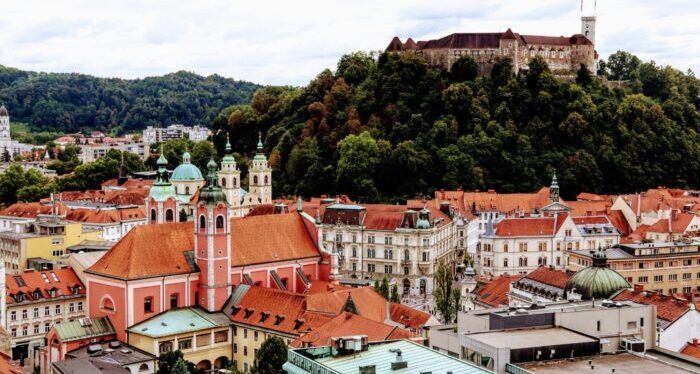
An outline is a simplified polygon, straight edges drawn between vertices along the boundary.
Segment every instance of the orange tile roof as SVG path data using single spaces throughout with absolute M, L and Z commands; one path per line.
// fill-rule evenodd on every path
M 435 199 L 439 201 L 450 201 L 455 209 L 462 211 L 468 211 L 474 208 L 478 211 L 495 210 L 505 213 L 513 213 L 517 211 L 530 212 L 534 209 L 538 209 L 550 204 L 549 187 L 544 187 L 536 192 L 530 193 L 499 193 L 492 190 L 486 191 L 435 191 Z
M 547 266 L 539 266 L 538 268 L 529 273 L 522 278 L 525 279 L 529 279 L 541 283 L 555 287 L 559 288 L 564 289 L 566 284 L 569 279 L 573 274 L 572 272 L 557 270 Z
M 566 217 L 560 214 L 556 219 L 553 217 L 529 218 L 507 218 L 494 225 L 494 231 L 496 236 L 505 237 L 534 236 L 550 236 L 555 235 L 558 229 L 564 221 Z
M 136 226 L 116 244 L 95 264 L 88 271 L 94 273 L 124 279 L 133 279 L 146 278 L 168 274 L 178 274 L 198 271 L 187 260 L 184 252 L 194 250 L 194 233 L 193 222 L 181 222 L 152 225 Z M 320 257 L 320 252 L 301 216 L 296 213 L 258 216 L 231 219 L 231 242 L 232 266 L 236 267 L 257 264 Z
M 617 229 L 621 235 L 629 235 L 632 231 L 629 223 L 623 213 L 619 210 L 610 210 L 607 214 L 611 222 Z
M 0 352 L 0 373 L 7 374 L 23 374 L 24 370 L 16 364 L 12 362 L 10 357 L 7 354 Z
M 292 346 L 327 346 L 332 344 L 332 338 L 336 337 L 356 335 L 366 335 L 369 342 L 382 341 L 392 339 L 406 339 L 411 337 L 411 333 L 396 326 L 392 326 L 379 322 L 352 313 L 344 312 L 319 327 L 303 335 L 296 341 L 292 343 Z
M 579 201 L 602 201 L 609 200 L 609 196 L 608 195 L 604 195 L 585 192 L 581 192 L 576 196 L 576 200 Z M 567 202 L 567 206 L 569 203 L 571 202 Z
M 660 295 L 652 291 L 644 291 L 638 292 L 627 289 L 622 291 L 614 297 L 614 301 L 633 301 L 640 304 L 651 305 L 656 305 L 657 313 L 658 318 L 671 322 L 675 321 L 689 310 L 689 302 L 684 299 L 680 299 L 673 296 Z
M 51 299 L 50 290 L 54 289 L 59 290 L 55 297 L 70 295 L 74 295 L 73 288 L 78 287 L 78 293 L 84 295 L 86 291 L 85 287 L 75 273 L 72 268 L 67 267 L 52 270 L 42 271 L 28 270 L 21 274 L 17 275 L 7 275 L 5 280 L 7 291 L 6 299 L 8 305 L 16 303 L 12 296 L 20 293 L 24 294 L 24 301 L 34 301 L 34 293 L 38 290 L 41 294 L 41 299 Z
M 154 225 L 140 225 L 133 228 L 87 271 L 89 273 L 98 274 L 121 279 L 137 279 L 165 275 L 187 273 L 196 271 L 187 260 L 185 253 L 194 249 L 194 228 L 192 222 L 179 222 Z
M 510 284 L 516 282 L 522 278 L 522 275 L 516 275 L 512 276 L 504 275 L 493 279 L 484 285 L 478 286 L 475 292 L 477 301 L 490 306 L 495 307 L 504 305 L 508 305 L 508 294 L 510 290 Z
M 115 209 L 76 209 L 72 210 L 66 215 L 66 219 L 76 222 L 80 222 L 98 224 L 118 223 L 123 221 L 145 219 L 146 215 L 145 208 L 141 207 L 133 207 L 135 208 Z
M 52 210 L 52 206 L 43 204 L 38 202 L 33 202 L 29 203 L 17 203 L 13 204 L 6 208 L 0 211 L 0 216 L 14 217 L 27 218 L 35 218 L 39 215 L 44 214 L 50 214 Z M 65 208 L 64 209 L 61 205 L 59 209 L 63 212 Z
M 700 359 L 700 347 L 698 346 L 697 339 L 696 341 L 692 341 L 687 343 L 680 352 L 681 353 L 695 358 Z
M 608 217 L 604 215 L 597 215 L 595 216 L 586 216 L 572 217 L 572 219 L 576 225 L 580 225 L 601 224 L 611 224 L 611 223 Z
M 695 215 L 690 213 L 675 213 L 668 219 L 661 219 L 651 226 L 646 232 L 672 233 L 684 233 L 687 229 Z
M 305 295 L 282 290 L 274 289 L 258 286 L 250 286 L 245 294 L 235 305 L 231 305 L 232 309 L 226 311 L 230 316 L 231 321 L 298 336 L 331 320 L 336 314 L 315 313 L 305 308 Z
M 563 203 L 571 209 L 570 213 L 573 216 L 587 216 L 605 214 L 612 205 L 612 201 L 567 201 Z
M 263 215 L 231 219 L 231 253 L 235 254 L 232 258 L 232 266 L 241 266 L 306 258 L 320 257 L 320 252 L 304 222 L 304 218 L 298 212 L 285 214 Z
M 401 324 L 405 327 L 413 329 L 419 329 L 427 323 L 432 316 L 429 314 L 407 306 L 402 304 L 394 303 L 390 303 L 390 319 L 395 322 Z

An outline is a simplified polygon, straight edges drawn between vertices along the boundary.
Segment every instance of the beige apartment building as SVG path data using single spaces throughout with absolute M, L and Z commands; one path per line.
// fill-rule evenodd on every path
M 622 275 L 631 284 L 643 284 L 645 289 L 655 291 L 661 294 L 689 293 L 700 288 L 700 247 L 697 243 L 685 242 L 654 242 L 656 243 L 624 244 L 605 249 L 608 265 Z M 568 251 L 568 262 L 566 267 L 570 270 L 577 271 L 591 265 L 593 252 L 586 250 Z

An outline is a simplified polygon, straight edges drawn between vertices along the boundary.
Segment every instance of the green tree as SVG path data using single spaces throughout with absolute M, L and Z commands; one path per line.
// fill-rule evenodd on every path
M 207 170 L 206 166 L 209 160 L 213 158 L 218 161 L 218 156 L 215 148 L 213 143 L 207 140 L 201 141 L 194 144 L 191 150 L 191 162 L 196 166 L 204 173 L 205 170 Z
M 633 80 L 638 78 L 641 62 L 638 57 L 628 52 L 618 51 L 609 56 L 606 66 L 611 80 Z
M 452 270 L 443 263 L 440 262 L 437 270 L 434 275 L 434 281 L 435 287 L 433 290 L 433 295 L 435 299 L 436 307 L 444 319 L 446 323 L 452 323 L 455 319 L 459 308 L 460 290 L 457 288 L 453 288 L 453 282 L 454 282 Z
M 352 86 L 358 85 L 366 79 L 375 69 L 375 63 L 372 56 L 365 52 L 354 52 L 354 53 L 343 55 L 338 62 L 337 67 L 336 76 L 344 78 L 345 82 Z
M 187 367 L 186 362 L 183 358 L 179 358 L 175 363 L 172 368 L 170 372 L 170 374 L 188 374 L 189 372 L 188 368 Z
M 255 357 L 254 364 L 251 371 L 254 373 L 263 374 L 283 374 L 282 366 L 287 360 L 287 347 L 285 342 L 280 338 L 276 336 L 270 336 L 261 346 Z
M 173 350 L 175 351 L 170 351 L 160 354 L 158 358 L 158 367 L 157 374 L 169 374 L 173 373 L 176 366 L 179 362 L 184 360 L 183 353 L 179 350 Z
M 450 71 L 450 80 L 453 82 L 458 82 L 471 81 L 475 80 L 478 75 L 479 67 L 477 63 L 472 56 L 465 55 L 458 58 L 452 65 Z
M 379 287 L 379 293 L 386 299 L 390 298 L 389 297 L 389 293 L 390 291 L 388 277 L 384 276 Z
M 373 200 L 377 198 L 378 194 L 374 179 L 374 173 L 379 162 L 377 142 L 372 137 L 369 132 L 365 131 L 359 135 L 350 135 L 339 142 L 338 146 L 340 156 L 339 157 L 336 178 L 339 185 L 346 186 L 346 192 L 360 200 Z
M 396 303 L 400 303 L 401 301 L 398 291 L 398 287 L 397 284 L 393 284 L 391 288 L 391 290 L 390 301 Z

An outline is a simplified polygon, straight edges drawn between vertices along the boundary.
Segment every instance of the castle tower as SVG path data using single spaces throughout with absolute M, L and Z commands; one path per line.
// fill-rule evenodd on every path
M 230 270 L 231 266 L 231 258 L 230 254 L 231 242 L 230 226 L 229 221 L 230 207 L 226 200 L 226 196 L 218 183 L 217 166 L 212 158 L 207 165 L 208 171 L 205 188 L 200 189 L 195 222 L 195 258 L 200 271 L 197 295 L 197 305 L 211 312 L 220 311 L 231 292 Z
M 149 224 L 153 224 L 169 222 L 176 222 L 180 208 L 175 188 L 170 181 L 169 175 L 166 167 L 168 162 L 163 153 L 163 149 L 161 146 L 160 156 L 157 162 L 158 168 L 156 174 L 156 179 L 149 192 L 149 196 L 146 200 L 146 205 Z
M 551 203 L 558 203 L 559 201 L 559 189 L 558 182 L 556 174 L 556 172 L 554 172 L 552 179 L 552 181 L 550 187 L 550 199 Z
M 595 32 L 596 16 L 583 16 L 581 19 L 582 22 L 581 27 L 581 34 L 588 38 L 595 46 Z
M 249 194 L 258 201 L 258 204 L 268 204 L 272 202 L 271 193 L 271 170 L 268 165 L 267 159 L 263 152 L 263 144 L 259 133 L 259 141 L 257 145 L 257 154 L 254 156 L 252 168 L 249 169 Z
M 221 165 L 219 172 L 219 179 L 221 187 L 231 208 L 233 216 L 241 216 L 240 205 L 241 207 L 240 171 L 237 167 L 235 159 L 232 153 L 232 149 L 227 137 L 227 140 L 225 150 L 225 156 L 222 158 Z

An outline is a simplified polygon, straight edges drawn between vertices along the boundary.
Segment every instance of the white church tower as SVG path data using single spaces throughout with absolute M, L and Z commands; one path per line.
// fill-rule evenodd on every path
M 581 34 L 590 40 L 593 45 L 595 45 L 595 34 L 596 18 L 593 14 L 593 16 L 583 16 L 581 19 L 582 23 L 581 24 Z
M 268 165 L 267 159 L 263 151 L 263 144 L 259 133 L 259 141 L 257 145 L 257 152 L 253 159 L 253 163 L 252 168 L 249 169 L 249 193 L 253 200 L 257 198 L 259 204 L 268 204 L 272 202 L 271 179 L 271 169 Z
M 5 153 L 5 149 L 12 156 L 13 150 L 10 129 L 10 119 L 9 114 L 7 110 L 3 104 L 0 108 L 0 156 Z
M 237 166 L 235 159 L 232 153 L 232 148 L 227 136 L 227 140 L 225 150 L 225 154 L 221 161 L 220 169 L 218 174 L 219 178 L 219 183 L 225 195 L 230 208 L 231 215 L 234 217 L 242 217 L 243 213 L 241 209 L 240 171 Z

